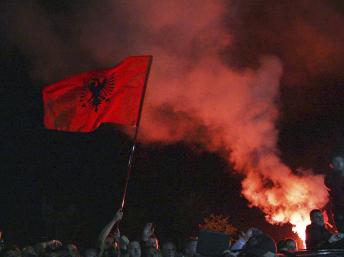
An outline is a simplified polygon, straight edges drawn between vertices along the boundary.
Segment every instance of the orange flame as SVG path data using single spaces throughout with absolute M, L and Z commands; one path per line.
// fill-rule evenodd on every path
M 293 225 L 292 230 L 295 234 L 296 233 L 301 240 L 303 244 L 299 246 L 299 249 L 304 249 L 305 247 L 305 241 L 306 237 L 305 234 L 305 230 L 307 225 L 310 224 L 310 221 L 308 213 L 294 212 L 291 217 L 289 222 Z M 273 215 L 271 223 L 276 224 L 274 223 L 278 224 L 285 223 L 286 217 L 281 213 Z
M 268 177 L 264 177 L 261 173 L 265 173 L 268 169 L 264 166 L 264 171 L 258 172 L 251 172 L 243 182 L 243 195 L 250 201 L 252 205 L 261 208 L 266 214 L 266 220 L 273 224 L 283 224 L 288 222 L 293 225 L 293 230 L 303 242 L 303 249 L 305 245 L 305 231 L 306 227 L 310 222 L 309 214 L 312 209 L 324 207 L 328 199 L 327 191 L 323 187 L 323 176 L 319 175 L 312 175 L 308 172 L 304 172 L 300 176 L 296 176 L 291 170 L 278 160 L 274 166 L 275 170 Z M 277 172 L 280 175 L 272 175 Z

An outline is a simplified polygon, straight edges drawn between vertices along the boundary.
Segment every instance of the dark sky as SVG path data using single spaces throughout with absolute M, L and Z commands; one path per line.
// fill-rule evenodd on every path
M 165 60 L 167 55 L 185 55 L 185 49 L 192 49 L 186 58 L 194 60 L 180 67 L 186 73 L 200 58 L 200 53 L 207 54 L 204 47 L 209 47 L 200 34 L 210 35 L 203 27 L 198 30 L 197 19 L 208 19 L 206 11 L 198 18 L 192 11 L 183 15 L 180 1 L 161 14 L 167 20 L 148 11 L 152 1 L 127 5 L 122 1 L 104 1 L 104 5 L 91 1 L 16 1 L 4 1 L 0 6 L 4 13 L 0 19 L 1 132 L 1 201 L 2 205 L 0 223 L 8 239 L 24 244 L 54 234 L 67 241 L 76 239 L 84 243 L 93 243 L 101 228 L 112 216 L 120 203 L 131 139 L 114 126 L 106 125 L 89 134 L 55 132 L 44 129 L 42 122 L 43 110 L 40 90 L 45 85 L 77 72 L 104 67 L 117 62 L 126 55 L 154 50 L 154 57 L 159 65 L 159 58 Z M 230 44 L 217 47 L 217 54 L 228 69 L 239 72 L 249 68 L 258 71 L 260 55 L 277 55 L 283 67 L 276 104 L 280 112 L 275 126 L 279 129 L 277 147 L 284 162 L 293 169 L 300 167 L 311 169 L 316 173 L 325 173 L 330 156 L 342 150 L 344 117 L 344 77 L 342 69 L 344 62 L 344 7 L 341 1 L 257 1 L 245 1 L 223 3 L 222 23 L 232 38 Z M 213 151 L 194 140 L 188 143 L 181 137 L 168 144 L 162 140 L 148 145 L 139 144 L 129 191 L 124 221 L 122 225 L 124 233 L 137 238 L 144 223 L 150 220 L 158 224 L 158 236 L 177 238 L 194 234 L 202 218 L 212 213 L 230 216 L 231 223 L 243 230 L 252 225 L 252 221 L 278 239 L 290 234 L 290 226 L 272 226 L 264 221 L 264 214 L 255 208 L 248 208 L 248 202 L 240 195 L 242 174 L 236 173 L 224 157 L 228 149 L 217 148 Z M 57 226 L 74 232 L 67 235 L 59 230 L 53 232 L 42 215 L 42 204 L 47 200 L 56 212 L 68 217 Z M 190 45 L 184 46 L 178 35 L 183 24 L 197 36 L 189 39 Z M 171 12 L 184 18 L 182 24 L 176 23 Z M 161 81 L 159 70 L 155 70 L 151 79 Z M 147 26 L 141 26 L 146 14 L 153 19 L 147 21 Z M 165 108 L 166 119 L 175 118 L 177 114 L 171 115 Z M 158 27 L 159 22 L 169 24 L 163 27 Z M 78 211 L 70 210 L 74 205 Z M 172 69 L 171 74 L 180 72 Z M 136 21 L 134 14 L 140 14 Z M 150 97 L 155 96 L 152 89 Z M 198 124 L 201 129 L 206 125 Z M 175 119 L 166 124 L 173 124 Z

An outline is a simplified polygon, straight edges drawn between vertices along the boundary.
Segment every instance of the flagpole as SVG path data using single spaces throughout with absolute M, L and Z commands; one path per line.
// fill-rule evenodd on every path
M 147 74 L 145 78 L 143 91 L 141 100 L 136 124 L 132 148 L 131 149 L 128 163 L 128 167 L 126 179 L 123 194 L 121 207 L 123 210 L 126 199 L 129 181 L 131 174 L 133 166 L 134 155 L 135 153 L 136 145 L 141 117 L 142 109 L 147 86 L 148 79 L 150 72 L 153 57 L 149 55 L 149 61 L 147 69 Z

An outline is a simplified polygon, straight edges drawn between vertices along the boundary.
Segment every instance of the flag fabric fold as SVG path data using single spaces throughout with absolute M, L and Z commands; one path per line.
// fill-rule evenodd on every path
M 63 131 L 80 132 L 91 132 L 98 128 L 101 124 L 106 122 L 132 126 L 136 126 L 139 118 L 139 114 L 142 100 L 144 96 L 145 86 L 149 71 L 150 65 L 152 60 L 152 56 L 133 56 L 127 58 L 117 65 L 111 68 L 103 70 L 86 72 L 78 75 L 73 76 L 50 85 L 43 89 L 44 115 L 44 124 L 46 128 Z

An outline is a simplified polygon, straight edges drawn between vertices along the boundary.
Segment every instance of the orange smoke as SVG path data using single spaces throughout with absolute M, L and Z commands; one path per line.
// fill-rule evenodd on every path
M 266 215 L 266 219 L 273 224 L 281 224 L 289 222 L 294 226 L 294 230 L 304 240 L 305 227 L 309 222 L 309 213 L 312 209 L 324 207 L 328 198 L 322 175 L 313 175 L 311 171 L 294 173 L 280 160 L 277 147 L 278 133 L 275 126 L 279 113 L 277 106 L 279 98 L 279 84 L 283 71 L 281 62 L 278 58 L 271 56 L 262 56 L 258 70 L 248 69 L 240 72 L 229 69 L 220 59 L 219 53 L 223 46 L 231 44 L 231 36 L 226 33 L 221 25 L 222 7 L 214 7 L 214 1 L 206 1 L 203 12 L 207 9 L 218 10 L 206 15 L 200 26 L 189 25 L 188 30 L 179 30 L 172 24 L 199 24 L 194 16 L 165 18 L 170 30 L 178 30 L 178 36 L 182 40 L 178 49 L 184 56 L 162 48 L 152 47 L 150 50 L 155 58 L 150 79 L 142 119 L 141 136 L 145 142 L 155 141 L 170 143 L 182 140 L 190 142 L 203 143 L 209 150 L 226 149 L 230 154 L 227 159 L 234 165 L 235 169 L 245 175 L 242 185 L 242 193 L 249 201 L 252 206 L 259 207 Z M 173 8 L 183 8 L 183 3 L 176 1 Z M 202 50 L 189 55 L 195 45 Z M 154 29 L 161 29 L 164 25 L 159 23 L 160 27 Z M 152 15 L 153 11 L 147 11 Z
M 226 67 L 216 58 L 204 58 L 188 73 L 179 78 L 166 83 L 153 68 L 153 73 L 146 105 L 144 111 L 142 129 L 145 140 L 168 142 L 184 140 L 204 143 L 211 150 L 225 147 L 231 154 L 228 158 L 234 165 L 236 170 L 240 171 L 246 176 L 242 183 L 243 188 L 242 192 L 252 205 L 260 208 L 266 215 L 266 219 L 273 224 L 281 224 L 289 222 L 294 226 L 294 230 L 304 240 L 305 227 L 309 222 L 309 212 L 315 208 L 320 208 L 326 204 L 328 197 L 322 175 L 314 175 L 309 171 L 294 173 L 280 160 L 277 145 L 277 131 L 274 125 L 279 115 L 276 103 L 278 99 L 279 80 L 282 73 L 282 69 L 279 59 L 272 57 L 266 57 L 261 60 L 260 69 L 256 71 L 250 70 L 239 73 L 230 70 Z M 199 134 L 199 126 L 206 127 L 206 132 Z M 164 83 L 169 86 L 158 89 Z M 162 67 L 157 62 L 158 70 Z

